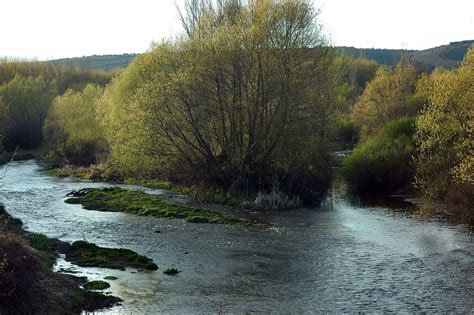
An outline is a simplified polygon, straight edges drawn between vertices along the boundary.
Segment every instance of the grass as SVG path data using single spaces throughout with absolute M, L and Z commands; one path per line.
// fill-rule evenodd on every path
M 110 284 L 108 282 L 100 280 L 93 280 L 95 281 L 90 281 L 84 284 L 83 287 L 84 289 L 89 290 L 103 290 L 109 288 L 110 288 Z
M 57 177 L 73 177 L 81 179 L 98 181 L 106 179 L 103 176 L 103 166 L 96 166 L 96 165 L 88 167 L 66 165 L 62 167 L 53 168 L 46 171 L 46 175 Z
M 69 198 L 64 202 L 72 204 L 81 204 L 85 209 L 102 211 L 123 212 L 146 216 L 184 219 L 189 222 L 196 223 L 216 223 L 218 224 L 243 222 L 243 220 L 211 210 L 200 209 L 184 205 L 177 204 L 164 200 L 158 196 L 147 194 L 141 191 L 126 190 L 118 187 L 95 189 L 90 189 L 84 194 L 77 197 Z
M 175 268 L 169 268 L 167 269 L 163 272 L 163 273 L 167 275 L 173 276 L 181 272 L 182 271 L 180 271 Z
M 132 267 L 141 270 L 147 270 L 152 271 L 158 269 L 158 266 L 149 258 L 140 255 L 133 251 L 127 249 L 107 248 L 103 248 L 91 243 L 83 241 L 75 241 L 66 253 L 66 260 L 77 265 L 85 267 L 97 267 L 114 269 L 125 270 L 126 267 Z

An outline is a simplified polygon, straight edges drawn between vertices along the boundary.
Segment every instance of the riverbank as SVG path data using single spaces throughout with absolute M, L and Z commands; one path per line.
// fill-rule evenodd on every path
M 0 153 L 0 165 L 2 165 L 12 161 L 21 161 L 28 160 L 36 158 L 38 152 L 34 151 L 17 151 L 15 152 L 8 152 Z
M 83 311 L 92 311 L 110 307 L 118 303 L 122 299 L 97 292 L 84 290 L 79 287 L 86 283 L 87 279 L 64 274 L 55 273 L 51 269 L 58 254 L 57 250 L 67 244 L 55 239 L 47 240 L 55 248 L 44 248 L 44 241 L 34 237 L 29 239 L 28 234 L 21 227 L 21 221 L 11 217 L 0 204 L 0 314 L 36 313 L 79 314 Z
M 280 191 L 276 187 L 269 192 L 248 193 L 233 191 L 224 191 L 216 187 L 210 187 L 196 184 L 180 185 L 163 180 L 157 179 L 133 178 L 124 178 L 111 173 L 109 168 L 104 164 L 99 165 L 92 165 L 88 167 L 71 165 L 48 169 L 45 174 L 56 177 L 70 177 L 97 182 L 105 182 L 115 184 L 137 185 L 152 189 L 156 189 L 165 190 L 171 193 L 182 194 L 188 196 L 197 204 L 207 204 L 211 203 L 254 211 L 265 210 L 289 210 L 302 208 L 303 204 L 299 198 L 295 196 L 291 197 Z

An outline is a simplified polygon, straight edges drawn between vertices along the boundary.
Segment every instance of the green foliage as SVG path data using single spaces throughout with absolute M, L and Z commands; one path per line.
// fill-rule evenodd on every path
M 474 65 L 474 46 L 468 52 L 459 68 L 451 71 L 440 69 L 435 70 L 430 76 L 423 76 L 418 85 L 418 94 L 426 100 L 426 105 L 417 120 L 416 125 L 416 138 L 418 146 L 416 161 L 417 170 L 416 177 L 416 186 L 425 194 L 432 198 L 450 203 L 455 209 L 460 210 L 468 216 L 473 216 L 472 205 L 474 201 Z
M 403 118 L 389 122 L 374 136 L 359 144 L 354 150 L 352 155 L 343 160 L 342 172 L 344 176 L 354 189 L 361 193 L 378 192 L 392 192 L 397 189 L 404 188 L 412 184 L 414 173 L 414 168 L 412 164 L 412 157 L 415 151 L 413 135 L 414 135 L 414 124 L 415 120 L 412 118 Z
M 102 211 L 115 211 L 131 213 L 135 214 L 169 218 L 176 218 L 185 219 L 189 222 L 198 223 L 216 223 L 220 224 L 229 223 L 235 223 L 243 221 L 227 215 L 222 214 L 216 211 L 195 208 L 188 206 L 177 204 L 161 199 L 159 196 L 147 194 L 141 191 L 137 191 L 127 190 L 116 187 L 111 188 L 97 189 L 88 189 L 85 193 L 66 200 L 67 203 L 76 204 L 81 204 L 84 209 Z
M 102 107 L 102 122 L 112 153 L 111 165 L 124 175 L 157 176 L 177 182 L 195 183 L 199 181 L 228 190 L 259 191 L 272 187 L 276 177 L 282 181 L 281 188 L 292 194 L 303 193 L 297 189 L 300 175 L 306 175 L 303 162 L 314 166 L 313 174 L 321 175 L 316 182 L 323 185 L 311 185 L 311 193 L 325 191 L 327 160 L 327 149 L 325 135 L 336 99 L 335 92 L 338 81 L 333 49 L 321 46 L 325 42 L 320 34 L 315 11 L 308 0 L 286 1 L 223 1 L 214 6 L 207 6 L 205 1 L 189 2 L 187 15 L 182 17 L 186 33 L 174 41 L 156 44 L 148 53 L 138 56 L 126 71 L 108 89 Z M 308 179 L 303 179 L 301 188 L 310 187 Z M 298 165 L 294 168 L 288 157 Z
M 97 86 L 87 85 L 82 92 L 76 92 L 72 90 L 68 90 L 65 94 L 56 98 L 52 105 L 44 125 L 43 131 L 45 140 L 43 147 L 43 159 L 50 164 L 55 166 L 63 164 L 88 165 L 98 163 L 104 160 L 107 153 L 107 146 L 103 137 L 102 129 L 97 120 L 96 109 L 97 103 L 103 93 L 103 89 Z
M 80 266 L 89 267 L 95 267 L 116 269 L 123 270 L 127 267 L 132 267 L 143 270 L 150 270 L 152 271 L 158 269 L 158 265 L 154 264 L 152 259 L 139 255 L 135 252 L 127 249 L 107 248 L 100 247 L 94 244 L 83 241 L 75 241 L 66 252 L 66 260 Z
M 0 84 L 4 84 L 12 80 L 17 75 L 24 77 L 32 77 L 36 78 L 41 76 L 49 81 L 55 81 L 56 88 L 59 94 L 63 94 L 67 89 L 73 89 L 78 91 L 83 89 L 86 84 L 94 84 L 104 86 L 109 83 L 113 76 L 113 73 L 96 70 L 86 70 L 70 67 L 66 65 L 55 65 L 49 62 L 33 61 L 10 61 L 6 59 L 0 59 Z
M 27 233 L 27 237 L 31 242 L 31 246 L 37 250 L 44 251 L 49 251 L 52 249 L 48 239 L 45 235 L 36 233 Z
M 30 149 L 38 147 L 42 140 L 42 135 L 41 131 L 43 123 L 47 115 L 48 110 L 53 98 L 57 93 L 54 82 L 48 82 L 43 76 L 35 77 L 24 77 L 17 74 L 14 78 L 0 87 L 0 96 L 8 108 L 8 123 L 7 137 L 4 142 L 12 149 L 17 145 L 24 149 Z
M 403 58 L 397 65 L 395 69 L 391 70 L 382 67 L 378 69 L 375 78 L 368 83 L 364 92 L 358 99 L 354 107 L 353 114 L 353 118 L 355 125 L 359 128 L 362 139 L 372 136 L 387 122 L 398 118 L 414 116 L 421 107 L 421 102 L 414 96 L 416 77 L 416 72 L 414 67 L 408 63 L 406 58 Z
M 86 290 L 103 290 L 109 288 L 110 288 L 110 284 L 108 282 L 100 280 L 93 280 L 95 281 L 90 281 L 84 284 L 83 287 Z
M 64 93 L 67 89 L 82 90 L 89 83 L 94 83 L 104 86 L 111 80 L 113 74 L 95 70 L 90 71 L 58 66 L 44 62 L 23 62 L 0 59 L 0 139 L 6 150 L 13 151 L 18 145 L 23 149 L 35 149 L 41 144 L 42 138 L 41 129 L 52 101 L 56 95 Z

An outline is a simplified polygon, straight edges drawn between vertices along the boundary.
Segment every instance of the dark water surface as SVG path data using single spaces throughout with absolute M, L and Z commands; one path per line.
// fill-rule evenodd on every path
M 21 219 L 28 230 L 69 241 L 84 239 L 102 246 L 128 248 L 154 259 L 161 268 L 156 272 L 114 271 L 98 268 L 72 268 L 81 271 L 92 279 L 99 279 L 107 275 L 117 276 L 119 280 L 111 281 L 111 293 L 125 299 L 124 304 L 107 312 L 149 313 L 270 312 L 274 313 L 386 311 L 429 312 L 472 312 L 474 308 L 474 245 L 462 227 L 435 221 L 424 221 L 405 209 L 409 205 L 403 204 L 395 208 L 357 205 L 344 196 L 333 196 L 327 199 L 320 208 L 261 214 L 263 220 L 272 224 L 267 227 L 253 227 L 234 225 L 191 224 L 180 220 L 141 217 L 127 214 L 84 210 L 78 205 L 64 204 L 64 196 L 73 189 L 109 185 L 48 177 L 34 161 L 9 163 L 5 178 L 0 180 L 0 199 L 12 215 Z M 161 271 L 173 266 L 183 272 L 174 277 L 166 276 Z M 58 267 L 72 267 L 60 259 Z M 0 171 L 3 176 L 5 165 Z

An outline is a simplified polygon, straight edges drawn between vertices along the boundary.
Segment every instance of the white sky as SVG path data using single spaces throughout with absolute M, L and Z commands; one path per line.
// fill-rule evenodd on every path
M 177 17 L 174 0 L 0 0 L 0 56 L 27 58 L 50 59 L 98 54 L 117 54 L 137 52 L 143 52 L 149 47 L 150 43 L 179 33 L 181 29 Z M 315 0 L 315 6 L 321 9 L 320 19 L 331 39 L 332 45 L 339 45 L 372 48 L 424 49 L 454 41 L 474 39 L 474 0 Z M 180 6 L 185 0 L 175 0 Z

